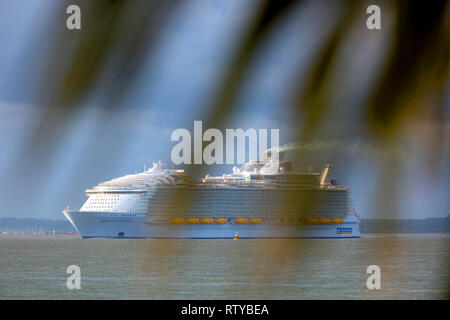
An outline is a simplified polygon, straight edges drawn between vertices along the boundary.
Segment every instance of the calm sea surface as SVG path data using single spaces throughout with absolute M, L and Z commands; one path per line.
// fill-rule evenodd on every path
M 70 236 L 0 236 L 0 299 L 449 299 L 449 270 L 450 244 L 449 235 L 435 234 L 403 234 L 399 235 L 366 235 L 360 239 L 238 240 L 166 240 L 80 239 Z M 78 265 L 81 269 L 81 290 L 68 290 L 66 286 L 66 268 L 70 265 Z M 381 269 L 381 290 L 368 290 L 366 284 L 367 278 L 366 269 L 368 265 L 378 265 Z

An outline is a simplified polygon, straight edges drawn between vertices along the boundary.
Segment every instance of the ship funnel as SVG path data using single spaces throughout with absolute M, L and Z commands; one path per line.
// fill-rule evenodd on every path
M 325 167 L 324 168 L 321 175 L 320 181 L 320 185 L 324 185 L 325 184 L 325 180 L 328 174 L 329 170 L 332 166 L 331 164 L 327 164 L 323 166 Z

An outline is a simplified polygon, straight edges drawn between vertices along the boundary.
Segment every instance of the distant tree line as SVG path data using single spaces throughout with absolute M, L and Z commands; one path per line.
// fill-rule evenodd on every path
M 361 219 L 360 224 L 360 229 L 361 233 L 446 233 L 450 232 L 450 215 L 444 218 L 429 218 L 421 220 L 411 219 Z
M 428 218 L 423 220 L 407 219 L 360 219 L 360 227 L 361 233 L 450 233 L 450 215 L 444 218 Z M 66 220 L 34 219 L 36 218 L 0 218 L 0 233 L 61 233 L 75 233 L 76 231 L 70 223 Z
M 25 218 L 0 218 L 0 233 L 54 233 L 75 233 L 76 231 L 72 225 L 66 220 L 53 220 L 47 219 Z

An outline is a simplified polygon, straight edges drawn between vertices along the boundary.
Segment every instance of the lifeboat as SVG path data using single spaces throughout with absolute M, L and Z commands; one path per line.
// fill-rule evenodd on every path
M 307 218 L 305 222 L 308 224 L 317 224 L 319 223 L 319 219 L 311 218 Z
M 226 218 L 214 218 L 214 223 L 219 224 L 223 224 L 228 222 L 228 219 Z
M 343 219 L 337 218 L 333 218 L 335 219 L 331 219 L 332 223 L 337 224 L 341 224 L 345 221 Z
M 180 224 L 185 223 L 185 219 L 183 218 L 170 218 L 170 220 L 169 220 L 171 224 Z
M 186 217 L 185 222 L 189 224 L 194 224 L 199 223 L 199 219 L 197 218 L 187 218 Z
M 262 219 L 260 218 L 249 218 L 248 221 L 248 223 L 253 224 L 258 224 L 262 222 Z
M 209 224 L 214 222 L 215 221 L 211 218 L 200 218 L 199 221 L 200 219 L 200 223 L 205 224 Z
M 243 224 L 248 223 L 248 219 L 246 218 L 235 218 L 234 221 L 235 224 Z
M 324 224 L 330 224 L 332 223 L 331 219 L 325 218 L 321 218 L 323 219 L 319 219 L 319 223 Z

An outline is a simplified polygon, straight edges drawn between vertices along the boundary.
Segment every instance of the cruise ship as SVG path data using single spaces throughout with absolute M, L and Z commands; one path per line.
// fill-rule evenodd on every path
M 292 171 L 292 161 L 284 161 L 284 151 L 276 151 L 276 157 L 271 157 L 272 151 L 266 149 L 260 160 L 253 160 L 246 163 L 240 168 L 233 168 L 233 173 L 220 176 L 206 176 L 200 181 L 194 181 L 181 170 L 164 169 L 161 162 L 155 163 L 151 169 L 107 181 L 85 191 L 88 199 L 79 210 L 64 209 L 63 213 L 82 238 L 238 238 L 360 238 L 359 219 L 351 202 L 349 188 L 326 178 L 332 165 L 325 165 L 321 173 L 301 173 Z

